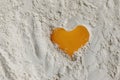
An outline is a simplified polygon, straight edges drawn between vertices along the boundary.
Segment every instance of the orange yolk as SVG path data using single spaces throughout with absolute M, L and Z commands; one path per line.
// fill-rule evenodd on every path
M 62 28 L 55 28 L 52 33 L 51 35 L 51 39 L 53 43 L 56 43 L 59 47 L 61 49 L 71 57 L 72 57 L 72 56 L 74 53 L 76 51 L 87 43 L 85 42 L 88 42 L 89 38 L 89 33 L 87 29 L 88 28 L 86 28 L 82 25 L 77 26 L 74 30 L 70 31 L 67 31 Z

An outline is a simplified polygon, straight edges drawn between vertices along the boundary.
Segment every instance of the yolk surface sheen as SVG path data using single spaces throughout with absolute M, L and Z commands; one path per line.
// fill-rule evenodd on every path
M 71 57 L 72 57 L 72 56 L 74 53 L 76 51 L 87 43 L 85 42 L 88 42 L 89 38 L 89 33 L 87 29 L 88 28 L 86 28 L 82 25 L 77 26 L 74 30 L 70 31 L 67 31 L 62 28 L 55 28 L 52 33 L 51 35 L 51 39 L 53 43 L 56 43 L 59 47 L 61 49 Z

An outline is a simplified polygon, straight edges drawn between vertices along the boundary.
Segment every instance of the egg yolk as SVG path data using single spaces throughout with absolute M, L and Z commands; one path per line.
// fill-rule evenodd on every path
M 89 38 L 89 33 L 86 27 L 82 25 L 77 26 L 74 30 L 70 31 L 66 31 L 65 29 L 61 28 L 56 28 L 52 31 L 51 38 L 52 42 L 57 44 L 60 49 L 61 49 L 71 57 L 72 57 L 72 56 L 74 53 L 76 51 L 87 43 L 85 42 L 88 42 Z

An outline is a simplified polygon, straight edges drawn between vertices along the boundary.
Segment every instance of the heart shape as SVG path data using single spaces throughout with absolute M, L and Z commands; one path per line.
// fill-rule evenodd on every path
M 82 25 L 78 25 L 74 30 L 70 31 L 66 31 L 65 29 L 61 28 L 56 28 L 52 31 L 51 38 L 52 42 L 57 44 L 59 47 L 61 49 L 71 57 L 72 57 L 72 56 L 74 53 L 76 51 L 87 43 L 85 42 L 88 42 L 89 38 L 89 33 L 87 29 L 88 28 L 84 28 L 86 27 Z

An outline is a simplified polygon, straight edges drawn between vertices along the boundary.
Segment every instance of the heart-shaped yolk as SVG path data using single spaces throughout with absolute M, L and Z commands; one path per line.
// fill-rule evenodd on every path
M 70 31 L 67 31 L 62 28 L 55 28 L 52 33 L 51 36 L 51 38 L 52 42 L 56 43 L 59 47 L 61 49 L 71 57 L 72 57 L 72 56 L 74 53 L 76 51 L 80 48 L 85 45 L 86 41 L 87 43 L 89 39 L 89 33 L 87 29 L 88 28 L 86 28 L 82 25 L 77 26 L 74 30 Z

